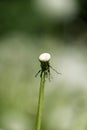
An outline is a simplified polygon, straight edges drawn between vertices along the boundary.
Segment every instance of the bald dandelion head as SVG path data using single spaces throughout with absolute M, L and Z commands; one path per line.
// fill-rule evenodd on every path
M 48 53 L 42 53 L 39 57 L 39 61 L 42 62 L 49 62 L 51 58 L 51 55 Z

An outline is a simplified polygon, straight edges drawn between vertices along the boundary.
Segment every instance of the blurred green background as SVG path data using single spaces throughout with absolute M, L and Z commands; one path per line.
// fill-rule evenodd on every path
M 54 71 L 51 70 L 51 83 L 47 78 L 46 82 L 43 109 L 42 126 L 41 130 L 87 130 L 87 1 L 85 0 L 34 0 L 17 0 L 13 1 L 7 0 L 0 0 L 0 130 L 35 130 L 35 126 L 37 110 L 40 77 L 35 78 L 35 75 L 40 68 L 40 64 L 38 60 L 39 55 L 44 52 L 50 53 L 52 57 L 50 64 L 57 70 L 63 74 L 58 76 Z

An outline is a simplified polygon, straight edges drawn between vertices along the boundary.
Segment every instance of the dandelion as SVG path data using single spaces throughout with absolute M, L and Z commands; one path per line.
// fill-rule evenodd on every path
M 41 64 L 41 69 L 36 73 L 35 77 L 40 73 L 41 80 L 40 83 L 40 90 L 39 95 L 38 108 L 37 115 L 36 126 L 36 130 L 40 130 L 41 126 L 42 111 L 43 100 L 44 96 L 44 92 L 45 78 L 48 77 L 49 74 L 49 80 L 50 78 L 50 68 L 54 70 L 57 74 L 61 74 L 55 70 L 51 65 L 50 67 L 50 62 L 49 64 L 51 57 L 52 56 L 48 53 L 43 53 L 39 56 L 40 66 Z

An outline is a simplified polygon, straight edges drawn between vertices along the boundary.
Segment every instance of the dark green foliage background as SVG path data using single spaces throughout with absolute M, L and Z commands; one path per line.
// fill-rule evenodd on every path
M 52 58 L 50 64 L 62 74 L 61 76 L 57 74 L 51 70 L 51 77 L 53 77 L 51 81 L 46 80 L 45 93 L 42 122 L 42 130 L 87 130 L 87 0 L 78 0 L 79 11 L 77 16 L 74 19 L 65 21 L 62 20 L 52 21 L 48 18 L 39 14 L 34 7 L 31 0 L 0 0 L 0 130 L 35 130 L 35 126 L 37 109 L 38 100 L 39 88 L 40 77 L 35 78 L 35 74 L 37 73 L 40 68 L 40 64 L 38 60 L 38 56 L 43 52 L 47 52 L 51 53 Z

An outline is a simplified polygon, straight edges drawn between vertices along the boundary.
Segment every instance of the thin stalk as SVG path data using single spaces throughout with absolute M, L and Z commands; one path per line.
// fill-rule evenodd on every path
M 45 73 L 43 73 L 41 77 L 40 86 L 39 94 L 38 107 L 37 113 L 36 126 L 36 130 L 40 130 L 41 126 L 42 112 L 43 100 L 44 96 L 44 92 L 45 78 Z

